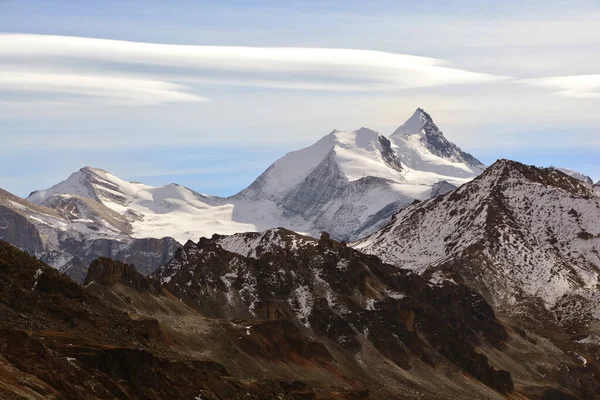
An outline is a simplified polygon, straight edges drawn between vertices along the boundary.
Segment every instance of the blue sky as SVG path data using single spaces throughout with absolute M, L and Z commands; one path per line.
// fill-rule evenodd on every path
M 105 1 L 100 2 L 0 0 L 0 187 L 22 196 L 55 183 L 85 165 L 103 168 L 123 178 L 157 185 L 176 182 L 205 193 L 227 196 L 241 190 L 283 153 L 308 145 L 334 129 L 356 129 L 364 125 L 388 135 L 420 106 L 429 112 L 449 139 L 489 164 L 498 158 L 512 158 L 529 164 L 567 166 L 600 179 L 600 28 L 597 23 L 600 13 L 598 2 L 554 2 L 398 1 L 219 1 Z

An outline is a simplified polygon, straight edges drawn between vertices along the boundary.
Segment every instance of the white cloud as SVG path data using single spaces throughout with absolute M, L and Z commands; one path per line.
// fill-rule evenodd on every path
M 14 92 L 29 92 L 39 96 L 39 93 L 52 94 L 59 96 L 58 98 L 51 97 L 42 101 L 53 104 L 69 103 L 71 100 L 61 100 L 62 95 L 75 95 L 83 97 L 87 100 L 77 99 L 77 103 L 98 104 L 117 104 L 154 105 L 171 103 L 207 101 L 209 99 L 190 93 L 186 93 L 187 87 L 163 81 L 98 75 L 84 75 L 11 71 L 2 70 L 0 74 L 0 91 Z M 14 104 L 20 104 L 18 99 Z
M 545 78 L 529 79 L 520 81 L 521 83 L 532 86 L 551 89 L 562 96 L 585 99 L 596 98 L 600 98 L 600 75 L 575 75 L 573 76 L 547 77 Z
M 497 76 L 449 67 L 446 62 L 437 59 L 370 50 L 313 48 L 199 46 L 146 43 L 76 37 L 26 34 L 0 34 L 0 60 L 5 67 L 1 67 L 0 91 L 67 93 L 118 99 L 139 104 L 157 104 L 200 101 L 205 99 L 191 91 L 190 85 L 207 84 L 249 86 L 306 90 L 359 91 L 376 91 L 483 83 L 503 79 Z

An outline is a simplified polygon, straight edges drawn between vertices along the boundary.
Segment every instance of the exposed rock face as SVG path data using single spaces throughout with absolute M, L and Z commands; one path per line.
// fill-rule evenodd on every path
M 47 207 L 56 211 L 67 220 L 73 220 L 87 225 L 93 230 L 99 230 L 102 226 L 107 224 L 117 229 L 116 231 L 126 234 L 131 234 L 131 225 L 125 217 L 112 210 L 96 200 L 75 195 L 66 195 L 58 194 L 47 197 L 40 205 Z
M 127 264 L 107 258 L 100 258 L 92 262 L 88 270 L 84 285 L 85 286 L 89 285 L 92 281 L 102 285 L 111 286 L 119 283 L 127 285 L 140 290 L 148 290 L 157 293 L 161 293 L 160 283 L 156 281 L 149 279 L 138 272 L 133 264 Z
M 93 294 L 59 272 L 0 240 L 0 383 L 2 398 L 12 399 L 65 398 L 80 399 L 91 398 L 150 399 L 206 399 L 213 400 L 229 398 L 268 399 L 358 399 L 366 397 L 367 392 L 338 390 L 317 391 L 302 381 L 263 379 L 252 380 L 236 378 L 220 363 L 192 357 L 187 353 L 191 348 L 181 343 L 173 347 L 173 340 L 168 334 L 169 325 L 161 325 L 155 320 L 129 318 L 126 313 Z M 135 276 L 134 270 L 122 264 L 102 260 L 92 272 L 103 272 L 96 277 L 111 277 L 109 281 L 123 281 L 117 275 L 120 270 L 127 276 Z M 279 335 L 283 339 L 293 337 L 294 327 L 264 327 L 264 335 L 269 335 L 281 329 L 288 333 Z M 180 303 L 178 299 L 171 300 L 162 298 L 161 303 Z M 233 343 L 221 338 L 225 347 L 232 349 Z M 314 354 L 305 351 L 304 355 L 316 361 Z M 194 342 L 191 338 L 188 346 L 192 346 Z
M 382 263 L 377 258 L 366 256 L 331 239 L 325 232 L 318 241 L 279 228 L 259 234 L 239 234 L 232 237 L 216 236 L 212 239 L 201 239 L 199 243 L 187 242 L 172 260 L 151 275 L 163 282 L 166 288 L 203 313 L 213 318 L 271 320 L 288 319 L 352 353 L 361 353 L 365 339 L 384 356 L 405 370 L 413 367 L 412 357 L 419 357 L 433 364 L 449 360 L 484 383 L 502 393 L 513 391 L 510 373 L 490 367 L 486 357 L 475 352 L 476 336 L 480 335 L 492 346 L 500 346 L 507 337 L 506 331 L 496 319 L 492 310 L 480 296 L 464 287 L 450 284 L 440 287 L 427 285 L 422 278 Z M 246 252 L 254 259 L 224 249 Z
M 426 145 L 429 150 L 434 154 L 446 159 L 450 159 L 456 162 L 464 162 L 468 165 L 479 167 L 484 167 L 483 163 L 470 154 L 463 151 L 457 146 L 447 140 L 432 119 L 430 115 L 420 108 L 417 111 L 421 114 L 421 118 L 424 123 L 422 129 L 425 133 Z
M 335 159 L 335 153 L 332 151 L 307 177 L 304 181 L 287 194 L 282 203 L 282 207 L 284 211 L 284 215 L 291 218 L 300 215 L 305 218 L 309 218 L 324 207 L 328 202 L 337 197 L 342 190 L 344 186 L 348 184 L 348 179 L 343 176 Z
M 32 252 L 41 251 L 43 248 L 43 243 L 38 230 L 35 225 L 28 220 L 28 218 L 6 207 L 0 206 L 0 227 L 1 231 L 0 238 L 13 244 L 18 247 Z
M 398 155 L 392 148 L 390 140 L 384 136 L 380 134 L 379 139 L 382 148 L 381 153 L 387 165 L 396 170 L 401 171 L 403 169 L 401 161 Z

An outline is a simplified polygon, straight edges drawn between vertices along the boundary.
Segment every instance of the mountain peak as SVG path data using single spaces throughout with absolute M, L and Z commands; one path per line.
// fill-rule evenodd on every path
M 79 172 L 96 174 L 97 175 L 105 174 L 108 173 L 108 172 L 102 169 L 89 166 L 86 166 L 79 169 Z
M 552 186 L 561 188 L 568 191 L 580 193 L 587 192 L 587 187 L 583 184 L 588 182 L 581 178 L 573 171 L 567 169 L 550 167 L 548 168 L 543 168 L 527 165 L 516 161 L 505 159 L 499 159 L 488 168 L 484 172 L 481 176 L 482 179 L 489 176 L 495 176 L 500 175 L 508 177 L 518 177 L 523 180 L 528 181 L 542 183 L 547 186 Z M 564 171 L 574 172 L 572 174 L 568 173 Z
M 433 121 L 430 115 L 421 108 L 417 108 L 410 118 L 403 124 L 392 133 L 391 137 L 398 136 L 406 136 L 416 134 L 422 131 L 424 127 L 428 124 L 433 124 Z
M 470 154 L 463 151 L 455 144 L 449 141 L 435 123 L 430 115 L 421 108 L 417 108 L 410 118 L 390 135 L 390 139 L 400 150 L 403 155 L 403 160 L 410 168 L 419 169 L 423 167 L 423 163 L 421 159 L 415 159 L 415 154 L 426 152 L 450 162 L 452 165 L 463 164 L 468 170 L 465 174 L 476 175 L 483 171 L 485 166 L 477 159 Z M 438 169 L 434 164 L 431 168 Z
M 358 243 L 355 248 L 383 257 L 385 261 L 422 272 L 447 269 L 463 275 L 463 279 L 486 296 L 493 304 L 511 305 L 520 295 L 540 297 L 550 310 L 565 295 L 576 288 L 586 289 L 587 283 L 596 278 L 597 250 L 600 246 L 598 226 L 600 203 L 586 184 L 553 168 L 539 168 L 501 158 L 477 178 L 436 201 L 417 204 L 398 213 L 386 228 Z M 476 274 L 470 268 L 476 268 Z
M 56 194 L 66 194 L 79 196 L 85 198 L 89 198 L 97 201 L 101 201 L 101 197 L 112 198 L 116 196 L 121 199 L 125 197 L 121 192 L 121 186 L 128 183 L 102 169 L 86 166 L 69 175 L 67 179 L 55 185 L 48 189 L 35 191 L 28 196 L 27 200 L 36 204 L 41 204 L 47 199 Z
M 422 119 L 428 121 L 432 121 L 432 119 L 430 115 L 422 108 L 418 107 L 415 112 L 414 114 L 419 114 Z

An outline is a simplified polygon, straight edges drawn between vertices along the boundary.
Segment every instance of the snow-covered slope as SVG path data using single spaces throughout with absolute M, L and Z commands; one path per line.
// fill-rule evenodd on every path
M 314 145 L 305 149 L 288 154 L 276 162 L 249 187 L 232 198 L 236 200 L 250 200 L 264 202 L 274 202 L 283 219 L 279 225 L 314 235 L 323 230 L 330 232 L 333 237 L 350 240 L 366 235 L 386 223 L 393 213 L 418 199 L 423 200 L 431 196 L 434 185 L 439 189 L 439 182 L 444 181 L 456 187 L 478 175 L 484 167 L 481 163 L 446 140 L 429 116 L 421 109 L 417 109 L 411 118 L 395 132 L 408 132 L 409 128 L 414 135 L 395 134 L 388 138 L 370 129 L 362 128 L 356 131 L 333 131 Z M 425 143 L 416 139 L 421 131 L 433 132 L 438 140 Z M 237 214 L 245 222 L 252 223 L 257 217 L 251 213 Z M 445 145 L 459 152 L 457 157 L 445 150 Z M 265 229 L 271 226 L 263 225 L 258 229 Z
M 263 230 L 280 226 L 317 236 L 323 230 L 330 232 L 333 237 L 345 240 L 354 240 L 374 231 L 387 222 L 394 213 L 418 199 L 424 200 L 467 182 L 481 172 L 483 165 L 473 157 L 463 152 L 443 136 L 428 114 L 418 108 L 413 116 L 389 138 L 367 128 L 361 128 L 355 131 L 333 131 L 309 147 L 289 153 L 274 163 L 246 189 L 231 198 L 221 198 L 203 195 L 176 184 L 157 187 L 125 181 L 103 170 L 87 167 L 73 174 L 66 180 L 46 190 L 33 192 L 27 199 L 33 203 L 51 205 L 56 195 L 73 196 L 98 202 L 121 217 L 114 217 L 111 226 L 120 225 L 124 232 L 138 238 L 171 236 L 183 243 L 189 239 L 196 240 L 201 236 Z
M 541 301 L 547 309 L 569 314 L 568 310 L 578 307 L 585 310 L 572 313 L 580 317 L 600 318 L 598 282 L 600 277 L 600 199 L 593 194 L 589 186 L 554 169 L 540 169 L 501 159 L 471 182 L 444 196 L 416 204 L 398 213 L 385 228 L 353 245 L 358 249 L 378 256 L 401 267 L 412 269 L 431 278 L 433 282 L 448 279 L 465 282 L 480 292 L 498 307 L 515 311 L 515 306 L 527 301 Z
M 560 171 L 570 176 L 583 182 L 588 184 L 593 185 L 593 180 L 588 176 L 582 173 L 573 170 L 568 168 L 556 168 Z
M 485 165 L 471 155 L 463 151 L 457 146 L 446 139 L 429 114 L 418 108 L 408 121 L 397 129 L 390 137 L 403 163 L 413 170 L 429 172 L 452 177 L 469 178 L 479 174 L 485 169 Z
M 26 199 L 34 203 L 52 206 L 55 196 L 76 196 L 91 200 L 127 221 L 130 226 L 127 231 L 122 231 L 138 238 L 158 238 L 170 235 L 181 242 L 216 232 L 227 234 L 255 229 L 254 225 L 237 223 L 232 218 L 234 204 L 228 204 L 221 199 L 203 195 L 175 183 L 160 187 L 153 187 L 141 183 L 125 181 L 101 169 L 86 167 L 74 173 L 66 180 L 46 190 L 34 192 Z
M 79 191 L 83 196 L 76 194 L 55 194 L 48 192 L 40 205 L 29 202 L 0 189 L 0 238 L 30 253 L 79 281 L 83 281 L 89 263 L 99 257 L 108 257 L 137 264 L 142 272 L 149 273 L 166 261 L 173 255 L 179 245 L 173 238 L 134 238 L 130 236 L 131 226 L 127 218 L 92 198 L 93 191 Z M 73 185 L 72 188 L 81 189 L 82 185 Z

